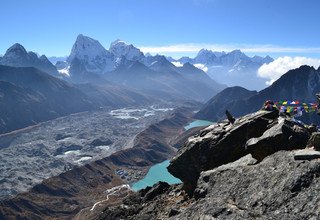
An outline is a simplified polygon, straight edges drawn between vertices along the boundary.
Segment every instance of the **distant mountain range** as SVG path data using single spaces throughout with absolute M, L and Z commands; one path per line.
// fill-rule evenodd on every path
M 8 49 L 3 57 L 0 57 L 0 65 L 19 67 L 35 67 L 54 76 L 58 77 L 73 83 L 88 83 L 103 84 L 105 80 L 155 95 L 161 98 L 182 99 L 194 99 L 198 101 L 206 101 L 215 94 L 228 86 L 238 85 L 250 89 L 255 89 L 259 90 L 265 87 L 265 80 L 257 76 L 257 71 L 259 67 L 265 63 L 269 63 L 274 60 L 268 56 L 264 57 L 256 56 L 250 58 L 239 50 L 235 50 L 229 53 L 213 51 L 202 49 L 195 58 L 183 57 L 177 60 L 172 58 L 159 55 L 153 56 L 149 54 L 145 54 L 131 44 L 128 44 L 121 40 L 117 40 L 111 43 L 109 49 L 104 48 L 99 41 L 80 34 L 73 45 L 69 56 L 65 57 L 51 57 L 48 59 L 45 55 L 39 56 L 33 52 L 27 52 L 23 46 L 19 44 L 14 45 Z M 131 72 L 137 72 L 138 64 L 133 65 L 134 61 L 143 64 L 139 68 L 144 69 L 141 74 L 131 74 Z M 199 69 L 191 68 L 190 63 Z M 195 76 L 197 82 L 192 82 Z M 196 71 L 196 74 L 189 74 Z M 188 67 L 183 67 L 186 63 Z M 50 59 L 55 65 L 51 64 Z M 188 73 L 184 74 L 185 69 Z
M 105 73 L 111 71 L 117 71 L 117 67 L 124 64 L 123 60 L 130 61 L 138 61 L 154 71 L 159 71 L 159 67 L 163 70 L 168 67 L 167 62 L 170 62 L 176 64 L 180 63 L 178 66 L 188 63 L 192 64 L 201 69 L 206 70 L 208 75 L 217 82 L 230 86 L 240 85 L 246 88 L 260 90 L 266 87 L 265 79 L 264 79 L 257 76 L 257 71 L 263 64 L 273 62 L 272 58 L 268 56 L 265 57 L 255 56 L 251 58 L 246 55 L 239 50 L 235 50 L 228 53 L 224 52 L 219 52 L 202 49 L 195 58 L 185 57 L 176 60 L 171 57 L 166 57 L 158 55 L 152 56 L 149 54 L 144 55 L 140 50 L 131 44 L 127 44 L 123 41 L 117 40 L 111 43 L 109 50 L 105 49 L 99 42 L 91 38 L 79 34 L 68 59 L 69 64 L 71 64 L 75 58 L 80 60 L 85 70 L 91 73 Z M 173 69 L 172 66 L 169 71 Z
M 197 66 L 201 66 L 207 70 L 207 74 L 218 82 L 225 84 L 229 86 L 240 86 L 244 87 L 248 89 L 260 90 L 266 87 L 265 79 L 261 78 L 257 76 L 257 71 L 264 63 L 268 64 L 274 60 L 269 56 L 263 57 L 257 56 L 249 57 L 239 50 L 235 50 L 228 53 L 224 52 L 217 52 L 209 50 L 201 49 L 195 58 L 183 57 L 177 60 L 170 59 L 174 62 L 178 62 L 182 64 L 188 62 Z
M 56 66 L 61 74 L 65 74 L 72 82 L 81 83 L 92 83 L 100 85 L 107 81 L 136 90 L 162 99 L 177 100 L 175 99 L 188 100 L 206 101 L 213 95 L 225 88 L 226 86 L 218 83 L 209 77 L 206 73 L 192 65 L 188 64 L 184 67 L 177 67 L 170 62 L 163 56 L 146 56 L 137 48 L 120 40 L 111 43 L 109 50 L 105 49 L 98 41 L 83 35 L 79 35 L 76 40 L 67 61 L 57 63 Z
M 261 108 L 266 100 L 280 101 L 291 100 L 291 101 L 296 100 L 307 103 L 312 102 L 312 103 L 316 102 L 316 98 L 315 94 L 320 92 L 320 67 L 316 70 L 314 67 L 306 66 L 301 66 L 300 68 L 294 69 L 289 71 L 267 88 L 259 92 L 249 91 L 240 87 L 236 87 L 228 88 L 222 91 L 205 104 L 203 108 L 196 114 L 197 118 L 216 121 L 226 118 L 224 114 L 225 110 L 229 110 L 235 117 L 242 116 L 246 114 L 254 112 Z M 307 113 L 298 119 L 308 123 L 312 122 L 320 124 L 320 117 L 314 113 Z

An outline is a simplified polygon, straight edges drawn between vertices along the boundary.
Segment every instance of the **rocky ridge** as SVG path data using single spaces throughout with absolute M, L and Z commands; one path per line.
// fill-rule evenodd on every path
M 183 184 L 170 186 L 165 183 L 160 183 L 140 191 L 127 197 L 120 206 L 107 206 L 94 219 L 318 219 L 320 215 L 320 198 L 317 193 L 320 188 L 320 169 L 319 160 L 320 156 L 319 149 L 319 134 L 295 119 L 285 116 L 279 116 L 278 112 L 260 111 L 237 119 L 233 125 L 225 121 L 212 125 L 200 131 L 197 135 L 190 137 L 171 162 L 168 168 L 169 172 L 182 180 Z

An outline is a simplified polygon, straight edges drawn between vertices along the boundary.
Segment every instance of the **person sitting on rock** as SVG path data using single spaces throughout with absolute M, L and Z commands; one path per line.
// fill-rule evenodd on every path
M 264 110 L 269 111 L 274 111 L 276 107 L 275 106 L 274 102 L 270 100 L 266 100 L 268 101 L 265 101 L 263 108 Z

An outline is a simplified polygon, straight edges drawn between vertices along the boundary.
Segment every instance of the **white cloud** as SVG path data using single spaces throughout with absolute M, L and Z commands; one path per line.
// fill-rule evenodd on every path
M 183 64 L 177 61 L 178 62 L 170 62 L 173 64 L 177 67 L 182 67 L 183 65 Z
M 159 53 L 180 53 L 193 52 L 197 52 L 203 48 L 215 51 L 226 51 L 226 52 L 238 49 L 242 50 L 243 52 L 254 53 L 320 53 L 320 47 L 285 47 L 273 45 L 259 45 L 237 44 L 200 44 L 191 43 L 187 44 L 180 44 L 161 46 L 143 46 L 139 48 L 144 52 L 147 53 L 147 52 L 156 54 Z
M 265 84 L 270 85 L 288 71 L 299 67 L 302 65 L 308 65 L 313 66 L 316 68 L 318 68 L 320 64 L 320 59 L 309 58 L 305 57 L 292 57 L 286 56 L 284 57 L 280 57 L 268 64 L 263 64 L 258 70 L 258 76 L 264 78 L 268 80 Z
M 195 67 L 204 71 L 205 72 L 209 71 L 208 70 L 208 66 L 207 68 L 204 64 L 197 63 L 199 64 L 194 64 Z

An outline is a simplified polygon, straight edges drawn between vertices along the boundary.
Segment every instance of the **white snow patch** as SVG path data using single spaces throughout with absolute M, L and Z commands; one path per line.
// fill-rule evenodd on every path
M 92 159 L 92 156 L 85 156 L 83 157 L 82 157 L 79 159 L 74 162 L 80 163 L 84 161 Z
M 116 118 L 121 119 L 133 119 L 137 120 L 144 117 L 147 117 L 155 115 L 156 112 L 164 112 L 173 110 L 173 108 L 156 108 L 153 106 L 152 106 L 148 108 L 136 109 L 125 109 L 127 108 L 118 109 L 110 111 L 110 115 L 111 115 Z
M 70 66 L 67 67 L 63 69 L 58 70 L 58 72 L 69 77 L 70 77 L 69 70 L 70 70 Z
M 65 155 L 76 154 L 80 154 L 80 150 L 69 150 L 71 151 L 67 151 L 63 154 Z
M 109 151 L 110 147 L 109 145 L 100 145 L 102 146 L 97 146 L 98 149 L 107 151 L 108 149 Z

